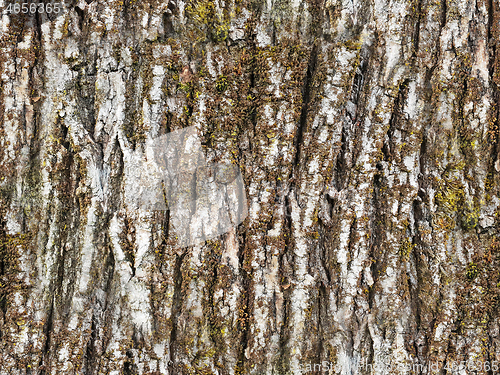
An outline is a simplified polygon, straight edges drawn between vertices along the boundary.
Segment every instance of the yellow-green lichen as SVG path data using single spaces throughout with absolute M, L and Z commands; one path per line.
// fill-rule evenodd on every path
M 406 261 L 409 259 L 412 250 L 415 246 L 411 241 L 409 238 L 405 238 L 401 243 L 399 249 L 399 254 L 401 258 L 402 259 Z

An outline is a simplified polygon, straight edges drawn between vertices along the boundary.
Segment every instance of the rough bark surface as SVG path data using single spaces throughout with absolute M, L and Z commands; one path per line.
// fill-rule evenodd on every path
M 63 14 L 52 19 L 3 15 L 0 21 L 0 374 L 306 374 L 309 364 L 333 363 L 337 368 L 313 367 L 314 373 L 402 373 L 381 364 L 408 362 L 427 365 L 404 373 L 452 373 L 444 366 L 460 361 L 500 362 L 499 299 L 500 295 L 499 184 L 499 5 L 497 0 L 332 0 L 320 1 L 194 0 L 171 2 L 158 0 L 67 1 Z M 137 172 L 129 158 L 149 139 L 192 125 L 198 126 L 208 161 L 231 160 L 243 171 L 250 216 L 233 231 L 197 247 L 179 248 L 169 227 L 169 213 L 130 209 Z M 484 367 L 476 373 L 490 374 Z

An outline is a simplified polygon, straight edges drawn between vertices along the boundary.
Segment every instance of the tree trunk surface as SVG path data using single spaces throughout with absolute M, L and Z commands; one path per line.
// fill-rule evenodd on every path
M 0 26 L 0 374 L 145 374 L 420 374 L 493 373 L 500 360 L 500 319 L 499 158 L 500 8 L 497 0 L 329 0 L 323 1 L 192 0 L 172 2 L 159 0 L 66 0 L 60 14 L 7 14 L 5 1 Z M 135 156 L 147 160 L 146 143 L 186 127 L 196 127 L 207 162 L 230 161 L 241 170 L 249 213 L 243 222 L 206 241 L 190 246 L 179 246 L 169 211 L 136 209 L 134 201 L 141 170 L 133 161 Z M 207 225 L 205 216 L 192 216 L 191 225 Z

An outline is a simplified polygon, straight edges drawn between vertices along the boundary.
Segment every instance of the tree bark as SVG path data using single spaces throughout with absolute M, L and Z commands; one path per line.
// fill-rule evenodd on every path
M 324 374 L 457 373 L 458 366 L 476 366 L 477 374 L 491 374 L 495 361 L 500 367 L 500 244 L 497 234 L 499 222 L 499 34 L 500 10 L 498 1 L 444 0 L 439 1 L 333 0 L 319 1 L 192 0 L 172 2 L 159 0 L 67 1 L 58 16 L 40 13 L 36 17 L 8 14 L 5 10 L 0 22 L 0 308 L 0 374 Z M 246 190 L 249 217 L 226 233 L 196 246 L 178 247 L 168 211 L 138 210 L 131 205 L 139 171 L 130 161 L 134 152 L 145 156 L 145 142 L 189 126 L 197 127 L 207 162 L 231 161 L 240 168 Z

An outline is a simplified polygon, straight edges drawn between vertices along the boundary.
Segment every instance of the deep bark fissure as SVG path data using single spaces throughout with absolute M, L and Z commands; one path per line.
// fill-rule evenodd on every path
M 176 363 L 177 339 L 178 321 L 179 317 L 182 312 L 181 308 L 183 303 L 182 285 L 183 283 L 182 267 L 183 261 L 187 254 L 187 250 L 180 255 L 176 255 L 174 271 L 174 290 L 171 313 L 171 321 L 172 325 L 170 333 L 169 348 L 169 372 L 174 373 L 179 369 Z
M 316 338 L 318 342 L 316 352 L 316 363 L 322 363 L 323 354 L 324 348 L 323 341 L 324 343 L 324 336 L 322 320 L 322 315 L 326 315 L 326 310 L 324 313 L 323 311 L 327 301 L 327 294 L 325 285 L 321 283 L 318 287 L 317 306 L 317 320 L 316 325 L 318 334 Z
M 138 368 L 136 364 L 134 362 L 134 356 L 131 350 L 127 350 L 126 353 L 126 358 L 123 365 L 123 375 L 136 375 L 138 372 Z
M 7 239 L 7 234 L 5 230 L 5 223 L 2 216 L 0 216 L 0 278 L 3 282 L 1 284 L 5 282 L 4 278 L 7 274 L 9 266 L 8 252 Z M 7 301 L 8 299 L 8 291 L 4 289 L 2 284 L 2 289 L 0 295 L 0 310 L 2 313 L 2 321 L 4 321 L 6 317 L 8 305 Z M 1 339 L 4 333 L 2 329 L 0 329 L 0 337 Z
M 251 260 L 251 250 L 246 246 L 247 240 L 247 234 L 244 228 L 241 232 L 241 239 L 238 243 L 238 267 L 240 271 L 242 290 L 237 302 L 238 310 L 238 320 L 236 326 L 238 331 L 237 338 L 239 345 L 236 351 L 236 360 L 235 373 L 237 375 L 246 373 L 247 363 L 246 352 L 249 344 L 251 323 L 250 321 L 253 309 L 252 288 L 252 277 L 249 269 Z M 256 34 L 249 28 L 246 32 L 248 49 L 252 52 L 249 58 L 247 71 L 248 77 L 248 92 L 252 99 L 245 114 L 245 122 L 250 125 L 253 137 L 257 137 L 257 126 L 258 120 L 257 113 L 259 104 L 256 95 L 259 68 L 256 53 L 258 49 L 257 45 Z M 254 146 L 249 141 L 249 150 L 252 154 Z
M 279 343 L 280 351 L 278 356 L 279 360 L 277 365 L 278 369 L 284 373 L 288 370 L 286 360 L 288 353 L 287 346 L 289 339 L 288 328 L 288 321 L 290 301 L 290 285 L 289 281 L 291 276 L 290 273 L 290 260 L 287 258 L 292 255 L 290 251 L 292 248 L 292 235 L 293 231 L 292 222 L 292 209 L 289 196 L 291 190 L 284 198 L 283 209 L 284 207 L 284 232 L 286 234 L 283 251 L 279 254 L 278 263 L 278 274 L 280 278 L 280 287 L 283 297 L 283 323 L 279 330 Z
M 247 119 L 252 127 L 253 135 L 256 138 L 257 128 L 257 114 L 258 104 L 254 96 L 256 93 L 256 86 L 257 74 L 258 70 L 257 61 L 255 56 L 257 49 L 256 35 L 249 31 L 247 32 L 248 40 L 247 44 L 249 48 L 252 52 L 252 57 L 248 58 L 250 59 L 248 69 L 248 78 L 249 82 L 248 91 L 251 97 L 252 97 L 252 101 L 246 113 Z M 252 142 L 249 142 L 249 148 L 252 152 Z
M 124 232 L 122 233 L 121 244 L 123 251 L 128 262 L 131 270 L 131 278 L 135 277 L 136 269 L 135 258 L 136 254 L 135 253 L 136 238 L 135 227 L 131 217 L 126 216 L 123 219 Z
M 208 274 L 209 274 L 207 289 L 207 300 L 208 306 L 207 317 L 210 333 L 210 339 L 214 347 L 219 348 L 222 352 L 223 347 L 218 336 L 221 330 L 220 327 L 220 323 L 221 317 L 217 313 L 218 310 L 215 303 L 215 294 L 217 287 L 219 276 L 219 268 L 221 261 L 221 256 L 217 252 L 212 246 L 209 256 Z M 216 354 L 217 356 L 217 362 L 219 362 L 220 354 L 219 350 Z
M 494 165 L 497 163 L 500 156 L 499 142 L 500 136 L 500 91 L 498 85 L 498 76 L 499 58 L 497 55 L 497 50 L 498 36 L 500 35 L 498 23 L 499 19 L 498 14 L 497 3 L 493 0 L 488 0 L 487 4 L 488 6 L 487 29 L 489 53 L 488 67 L 489 73 L 489 79 L 491 83 L 493 94 L 493 110 L 491 116 L 493 116 L 492 126 L 490 124 L 490 129 L 489 140 L 493 143 L 491 159 L 490 173 L 493 174 L 495 169 Z
M 349 173 L 348 163 L 347 156 L 349 153 L 349 135 L 345 123 L 342 128 L 341 142 L 340 149 L 336 156 L 336 160 L 335 164 L 334 175 L 335 176 L 332 180 L 333 186 L 337 191 L 341 191 L 346 187 L 347 181 L 347 177 Z
M 105 298 L 104 305 L 102 309 L 102 319 L 98 320 L 103 324 L 98 327 L 99 331 L 103 333 L 98 339 L 99 341 L 103 352 L 107 348 L 111 339 L 112 331 L 102 327 L 107 327 L 110 325 L 114 308 L 112 304 L 113 300 L 113 282 L 115 275 L 115 271 L 116 263 L 113 250 L 110 246 L 108 249 L 108 255 L 106 263 L 105 284 L 104 292 L 106 293 Z M 95 365 L 96 363 L 97 368 L 101 368 L 101 364 L 104 359 L 101 352 L 94 351 L 95 357 L 92 358 Z M 93 347 L 95 350 L 97 340 L 94 340 Z
M 390 162 L 394 157 L 394 153 L 395 145 L 393 139 L 394 133 L 396 129 L 402 132 L 404 131 L 403 127 L 398 129 L 398 126 L 401 126 L 402 121 L 402 112 L 407 98 L 410 79 L 406 78 L 401 83 L 398 88 L 398 92 L 394 101 L 393 109 L 391 115 L 389 122 L 389 128 L 387 132 L 387 136 L 388 142 L 383 144 L 382 150 L 384 154 L 385 160 Z
M 354 113 L 346 109 L 347 114 L 348 114 L 351 121 L 352 125 L 357 126 L 361 123 L 362 120 L 358 119 L 359 115 L 360 101 L 361 96 L 363 92 L 363 87 L 365 83 L 365 79 L 367 71 L 369 60 L 369 56 L 362 56 L 369 51 L 363 49 L 360 53 L 362 57 L 359 65 L 355 72 L 352 84 L 350 98 L 351 101 L 354 105 Z
M 444 27 L 446 25 L 447 15 L 447 0 L 441 0 L 441 9 L 442 9 L 440 25 L 440 34 L 441 36 L 441 31 Z M 439 43 L 439 40 L 438 41 Z
M 385 255 L 379 245 L 385 242 L 385 238 L 383 229 L 387 223 L 387 219 L 385 216 L 384 205 L 388 203 L 383 191 L 388 187 L 380 163 L 377 168 L 377 172 L 374 176 L 373 186 L 374 186 L 372 199 L 374 211 L 374 219 L 372 223 L 369 254 L 370 258 L 370 271 L 373 278 L 373 285 L 369 288 L 368 299 L 369 308 L 372 309 L 374 305 L 375 291 L 375 287 L 379 280 L 380 270 L 384 261 Z
M 323 269 L 325 275 L 327 279 L 327 284 L 326 286 L 330 287 L 331 285 L 332 279 L 331 270 L 327 263 L 327 258 L 326 260 L 327 254 L 327 246 L 323 243 L 321 247 L 322 249 L 320 256 L 321 265 Z
M 84 11 L 77 6 L 74 7 L 78 17 L 78 23 L 80 32 L 84 33 L 83 32 L 83 30 L 85 19 L 85 15 Z
M 40 360 L 39 366 L 41 370 L 40 374 L 45 375 L 49 369 L 48 367 L 50 362 L 51 335 L 52 333 L 54 314 L 55 302 L 55 298 L 54 294 L 50 294 L 52 295 L 51 303 L 47 317 L 44 325 L 43 330 L 45 337 L 45 341 L 42 350 L 42 354 Z
M 99 323 L 95 314 L 93 314 L 91 321 L 91 329 L 85 352 L 84 364 L 84 368 L 86 368 L 88 374 L 93 374 L 94 372 L 96 357 L 96 352 L 95 343 L 98 337 L 97 328 L 98 323 Z
M 287 373 L 290 369 L 289 363 L 286 358 L 289 358 L 290 351 L 289 342 L 289 320 L 291 300 L 291 290 L 289 289 L 290 285 L 289 284 L 283 292 L 283 324 L 280 329 L 279 340 L 279 361 L 277 365 L 278 370 L 280 375 L 282 373 Z
M 315 42 L 312 47 L 310 54 L 309 60 L 302 91 L 302 107 L 298 125 L 297 127 L 294 145 L 295 147 L 295 154 L 292 172 L 294 172 L 300 161 L 301 151 L 301 147 L 303 143 L 304 132 L 307 125 L 307 119 L 309 112 L 309 108 L 311 97 L 312 85 L 316 69 L 318 53 L 318 42 Z
M 236 357 L 237 361 L 235 371 L 237 375 L 245 373 L 246 365 L 246 351 L 248 347 L 250 332 L 250 318 L 252 310 L 251 288 L 252 284 L 251 277 L 247 271 L 250 261 L 248 258 L 246 243 L 246 234 L 244 231 L 242 234 L 243 241 L 238 244 L 238 255 L 239 269 L 241 270 L 242 290 L 239 300 L 239 305 L 240 309 L 238 315 L 238 320 L 237 327 L 239 331 L 239 346 Z
M 420 29 L 422 17 L 422 1 L 424 0 L 418 0 L 417 5 L 416 11 L 417 13 L 417 19 L 415 24 L 415 28 L 413 38 L 413 48 L 412 55 L 413 63 L 414 63 L 417 57 L 417 51 L 419 50 L 420 36 Z

